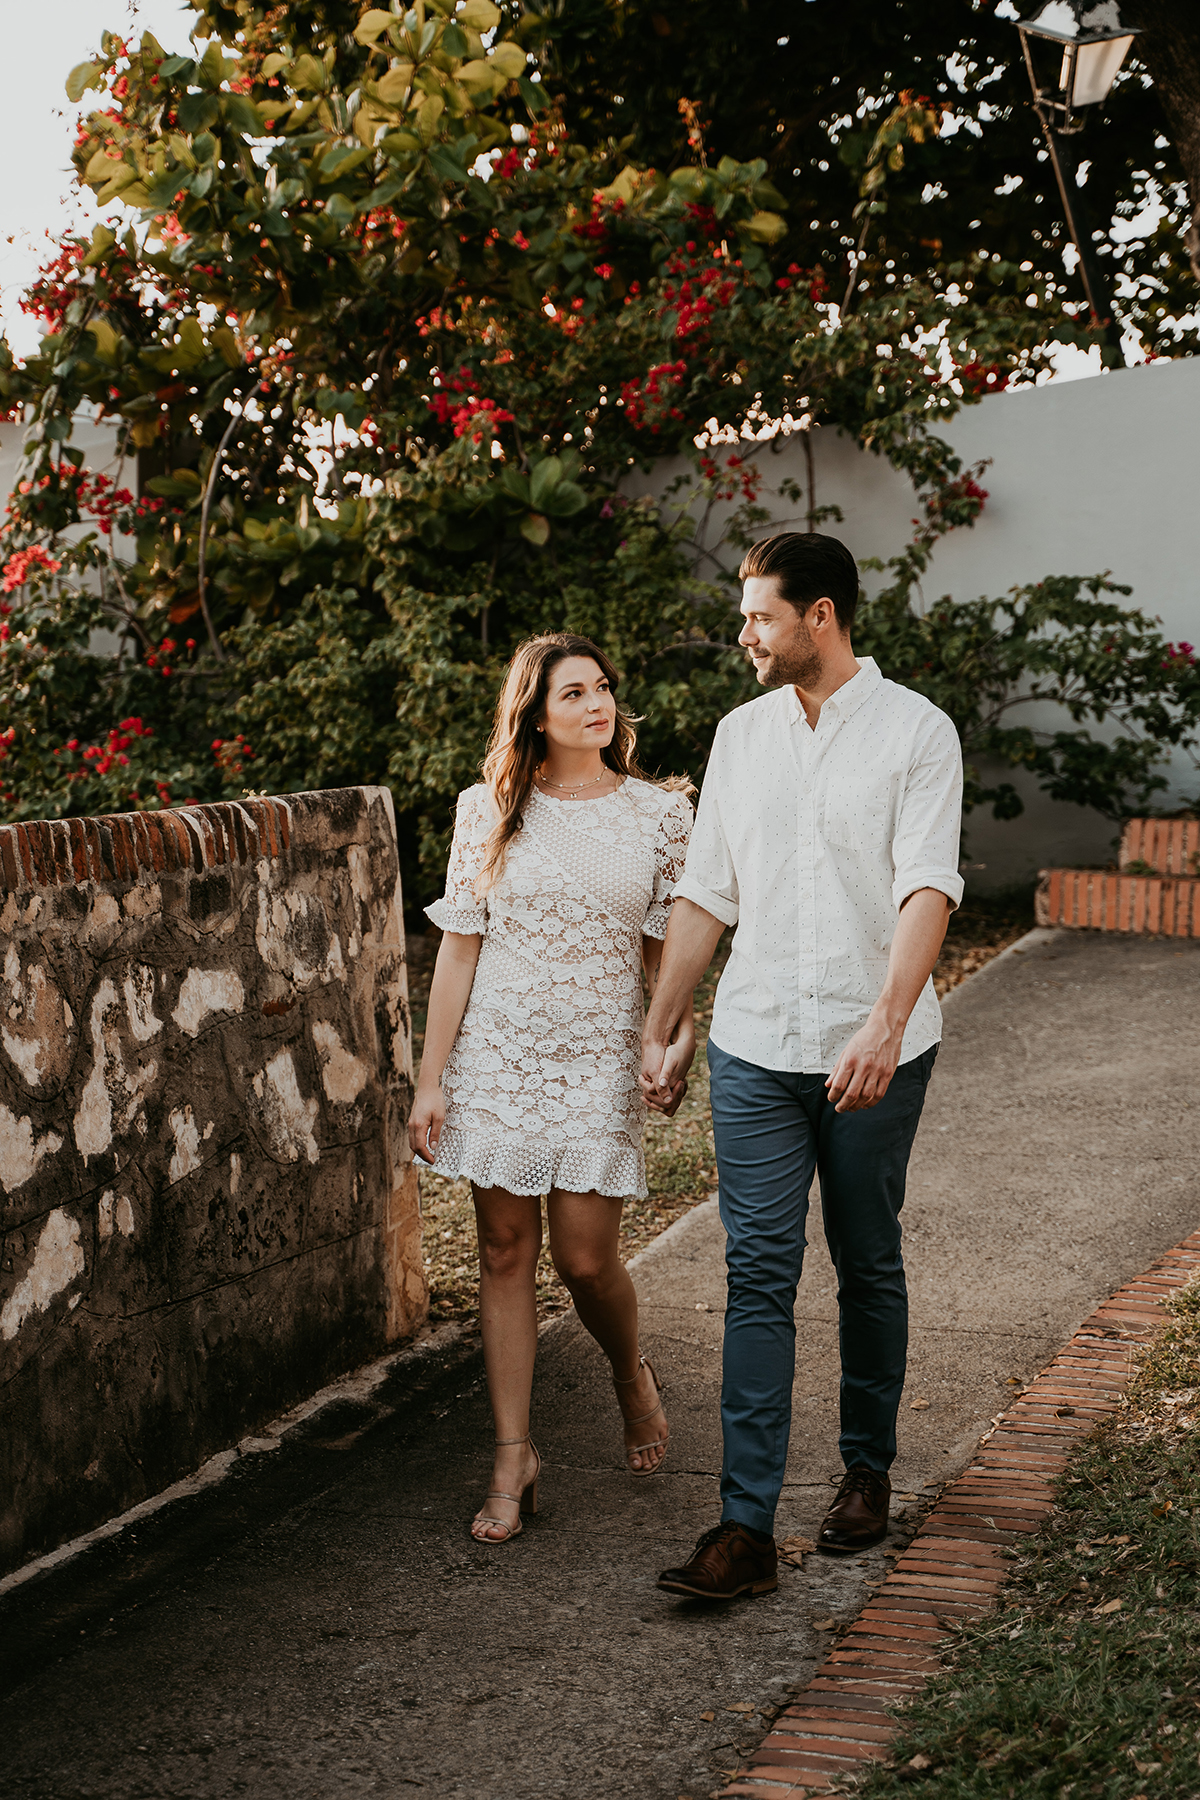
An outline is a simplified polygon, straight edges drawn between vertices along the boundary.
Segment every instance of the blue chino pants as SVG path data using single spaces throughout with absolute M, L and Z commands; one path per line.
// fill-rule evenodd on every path
M 907 1167 L 936 1053 L 936 1045 L 898 1068 L 883 1100 L 873 1108 L 839 1115 L 827 1097 L 824 1074 L 795 1074 L 750 1064 L 710 1043 L 708 1052 L 721 1219 L 727 1234 L 727 1307 L 724 1332 L 722 1517 L 770 1535 L 786 1468 L 795 1364 L 795 1299 L 803 1263 L 808 1198 L 814 1172 L 819 1175 L 824 1230 L 838 1282 L 841 1367 L 839 1447 L 845 1466 L 888 1471 L 896 1453 L 895 1423 L 906 1371 L 908 1307 L 899 1227 Z

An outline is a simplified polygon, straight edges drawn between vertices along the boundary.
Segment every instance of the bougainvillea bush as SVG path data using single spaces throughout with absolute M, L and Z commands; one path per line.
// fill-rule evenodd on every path
M 111 221 L 62 246 L 27 299 L 46 335 L 23 367 L 0 347 L 0 400 L 29 426 L 28 456 L 4 526 L 0 663 L 4 804 L 10 817 L 177 803 L 237 792 L 385 780 L 396 793 L 412 897 L 435 882 L 454 792 L 474 778 L 501 670 L 515 640 L 533 630 L 569 627 L 601 637 L 624 670 L 650 764 L 700 774 L 715 719 L 752 690 L 735 638 L 731 569 L 745 535 L 766 527 L 763 468 L 776 432 L 837 425 L 910 474 L 921 497 L 921 542 L 976 517 L 983 492 L 937 435 L 954 408 L 1040 368 L 1046 342 L 1081 335 L 1032 278 L 994 260 L 934 269 L 880 294 L 856 294 L 852 268 L 786 261 L 774 250 L 786 229 L 761 162 L 707 164 L 698 123 L 687 167 L 636 168 L 619 142 L 586 151 L 567 137 L 547 79 L 547 20 L 479 0 L 422 0 L 407 11 L 320 0 L 277 6 L 195 0 L 194 55 L 105 35 L 98 55 L 73 70 L 67 92 L 84 103 L 73 161 Z M 739 503 L 722 553 L 696 557 L 688 515 L 626 500 L 629 469 L 684 452 L 696 507 L 732 493 Z M 857 199 L 866 230 L 908 145 L 937 139 L 938 109 L 905 94 L 880 129 Z M 81 414 L 114 427 L 113 468 L 91 471 L 71 438 Z M 889 669 L 905 679 L 912 652 L 897 613 Z

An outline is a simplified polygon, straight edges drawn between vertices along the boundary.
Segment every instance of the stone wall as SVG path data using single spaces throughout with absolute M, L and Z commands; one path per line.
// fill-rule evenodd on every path
M 133 815 L 0 827 L 0 1571 L 9 1569 L 151 1495 L 421 1323 L 426 1310 L 416 1186 L 404 1132 L 413 1087 L 394 813 L 386 789 L 360 788 Z

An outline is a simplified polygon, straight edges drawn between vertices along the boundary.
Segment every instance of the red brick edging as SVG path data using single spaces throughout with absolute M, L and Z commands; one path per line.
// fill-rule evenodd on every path
M 1035 900 L 1036 924 L 1043 926 L 1200 938 L 1200 819 L 1131 819 L 1124 829 L 1117 870 L 1041 869 Z
M 1065 1468 L 1071 1447 L 1117 1406 L 1132 1371 L 1131 1346 L 1152 1336 L 1166 1321 L 1160 1298 L 1200 1270 L 1199 1230 L 1104 1302 L 983 1439 L 968 1470 L 943 1490 L 921 1529 L 802 1694 L 780 1714 L 770 1732 L 721 1795 L 766 1800 L 800 1800 L 806 1793 L 831 1790 L 869 1761 L 885 1759 L 901 1725 L 887 1709 L 920 1689 L 942 1666 L 938 1648 L 951 1626 L 980 1617 L 994 1605 L 1009 1571 L 1004 1550 L 1039 1527 L 1054 1509 L 1053 1481 Z

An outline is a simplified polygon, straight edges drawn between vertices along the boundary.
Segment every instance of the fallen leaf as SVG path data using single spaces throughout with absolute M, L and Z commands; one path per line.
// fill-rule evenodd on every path
M 932 1760 L 921 1753 L 918 1753 L 909 1760 L 908 1766 L 915 1769 L 925 1769 L 932 1766 Z
M 753 1703 L 742 1702 L 727 1704 L 725 1710 L 736 1713 L 745 1714 L 750 1714 L 754 1713 L 756 1709 Z
M 928 1400 L 922 1399 L 918 1399 L 911 1402 L 910 1410 L 928 1410 L 931 1404 Z
M 1173 1509 L 1173 1502 L 1169 1499 L 1161 1505 L 1152 1509 L 1153 1515 L 1158 1518 L 1165 1518 L 1169 1512 Z
M 1076 1409 L 1071 1406 L 1066 1406 L 1055 1409 L 1055 1417 L 1064 1417 L 1073 1416 Z
M 1122 1600 L 1118 1598 L 1109 1602 L 1094 1609 L 1094 1616 L 1102 1616 L 1114 1613 L 1122 1608 L 1123 1604 Z
M 711 1709 L 703 1712 L 699 1715 L 700 1719 L 706 1722 L 712 1722 L 715 1718 L 715 1713 Z
M 1131 1537 L 1126 1534 L 1115 1536 L 1110 1541 L 1115 1545 L 1123 1545 L 1131 1543 Z
M 801 1535 L 794 1535 L 783 1540 L 779 1547 L 780 1551 L 786 1553 L 806 1553 L 813 1552 L 817 1546 L 813 1541 Z
M 812 1626 L 814 1630 L 823 1632 L 832 1630 L 836 1628 L 836 1620 L 832 1617 L 817 1621 L 813 1621 Z

